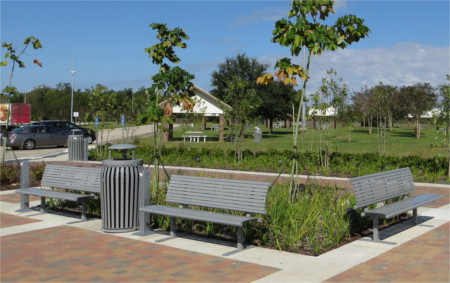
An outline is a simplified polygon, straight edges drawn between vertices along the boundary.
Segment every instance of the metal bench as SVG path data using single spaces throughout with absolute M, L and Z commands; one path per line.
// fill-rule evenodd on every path
M 94 198 L 94 194 L 80 194 L 81 192 L 96 193 L 100 193 L 101 189 L 101 168 L 96 168 L 76 166 L 67 166 L 47 164 L 45 168 L 41 182 L 41 188 L 29 187 L 29 165 L 28 161 L 23 161 L 21 165 L 21 188 L 15 191 L 21 195 L 21 210 L 29 209 L 29 195 L 41 196 L 41 212 L 45 212 L 45 199 L 48 198 L 62 199 L 79 202 L 81 203 L 82 207 L 81 217 L 82 221 L 86 221 L 86 202 Z M 56 189 L 62 189 L 74 191 L 79 191 L 80 193 L 55 190 Z
M 369 216 L 373 222 L 373 241 L 380 241 L 378 227 L 380 218 L 389 218 L 411 210 L 413 210 L 414 223 L 416 221 L 417 213 L 417 208 L 428 203 L 432 202 L 441 198 L 442 196 L 435 194 L 426 194 L 409 197 L 407 196 L 415 192 L 414 181 L 409 167 L 398 169 L 349 179 L 355 194 L 357 203 L 355 208 L 365 208 L 363 215 Z M 392 203 L 369 210 L 366 207 L 370 205 L 381 203 L 392 199 Z M 408 197 L 404 199 L 395 201 L 395 199 L 402 196 Z
M 245 223 L 259 219 L 250 215 L 252 213 L 266 215 L 265 207 L 266 197 L 270 184 L 265 182 L 257 182 L 212 178 L 172 175 L 170 180 L 165 202 L 181 205 L 176 207 L 161 205 L 151 205 L 140 208 L 140 232 L 143 236 L 149 230 L 145 216 L 146 213 L 168 216 L 170 217 L 170 238 L 176 238 L 176 217 L 233 226 L 238 227 L 237 236 L 237 250 L 241 252 L 244 248 L 244 242 L 243 227 Z M 225 213 L 210 212 L 191 208 L 183 206 L 192 206 L 212 208 L 234 211 L 245 212 L 247 216 L 236 215 Z

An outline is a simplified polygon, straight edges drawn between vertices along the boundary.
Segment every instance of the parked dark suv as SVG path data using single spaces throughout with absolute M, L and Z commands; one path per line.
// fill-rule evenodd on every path
M 62 120 L 43 120 L 41 121 L 33 122 L 32 125 L 47 125 L 55 127 L 61 129 L 65 131 L 78 130 L 82 131 L 84 137 L 88 139 L 88 143 L 90 144 L 94 141 L 96 140 L 96 136 L 95 131 L 84 128 L 70 122 L 69 122 Z

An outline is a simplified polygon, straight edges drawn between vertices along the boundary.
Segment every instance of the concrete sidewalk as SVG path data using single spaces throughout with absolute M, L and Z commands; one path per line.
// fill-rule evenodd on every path
M 389 237 L 384 243 L 375 243 L 366 238 L 348 244 L 316 257 L 257 247 L 248 248 L 242 252 L 225 257 L 221 255 L 235 249 L 234 244 L 208 241 L 204 239 L 178 238 L 156 244 L 157 239 L 166 238 L 165 234 L 153 233 L 141 237 L 137 232 L 109 234 L 102 232 L 101 219 L 91 219 L 86 222 L 80 222 L 76 216 L 53 212 L 43 214 L 35 210 L 19 212 L 19 196 L 11 191 L 2 192 L 0 196 L 1 218 L 1 245 L 2 249 L 1 282 L 18 281 L 103 281 L 140 282 L 144 281 L 205 282 L 318 282 L 326 281 L 357 282 L 365 281 L 380 282 L 390 281 L 395 282 L 449 282 L 449 236 L 450 206 L 448 202 L 449 186 L 439 188 L 439 192 L 447 192 L 446 203 L 437 207 L 423 207 L 419 209 L 419 215 L 433 217 L 430 220 Z M 428 191 L 438 189 L 432 186 L 422 188 Z M 36 200 L 30 204 L 36 206 L 40 202 Z

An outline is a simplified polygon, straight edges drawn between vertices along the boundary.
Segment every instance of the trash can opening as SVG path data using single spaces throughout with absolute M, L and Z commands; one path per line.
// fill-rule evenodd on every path
M 117 150 L 121 152 L 121 156 L 118 158 L 113 158 L 113 160 L 130 160 L 135 159 L 135 156 L 134 149 L 138 147 L 136 145 L 128 144 L 115 144 L 117 145 L 113 145 L 108 148 L 110 150 L 109 153 L 109 158 L 111 161 L 111 151 L 113 150 Z

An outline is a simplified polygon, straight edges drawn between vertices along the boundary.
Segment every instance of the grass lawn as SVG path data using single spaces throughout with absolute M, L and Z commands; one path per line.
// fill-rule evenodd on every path
M 438 131 L 434 128 L 430 126 L 424 126 L 419 139 L 414 136 L 414 128 L 408 128 L 406 126 L 395 126 L 392 132 L 387 132 L 383 143 L 376 129 L 374 129 L 372 135 L 368 135 L 368 129 L 360 127 L 344 128 L 321 130 L 308 129 L 299 136 L 299 141 L 298 148 L 302 151 L 315 151 L 324 150 L 327 146 L 329 151 L 337 151 L 347 153 L 374 153 L 383 152 L 387 155 L 398 156 L 403 156 L 414 155 L 426 158 L 436 156 L 449 156 L 449 147 L 431 147 L 438 135 Z M 261 143 L 255 143 L 252 135 L 252 131 L 248 131 L 248 136 L 244 141 L 242 145 L 242 149 L 249 149 L 253 151 L 266 151 L 274 149 L 281 150 L 292 149 L 292 129 L 281 128 L 273 129 L 273 134 L 269 135 L 269 132 L 267 128 L 262 127 L 263 133 L 263 138 Z M 211 130 L 208 125 L 207 130 L 203 131 L 203 135 L 208 135 L 207 142 L 191 143 L 183 142 L 182 135 L 184 135 L 186 130 L 198 130 L 198 126 L 191 128 L 182 127 L 174 131 L 174 141 L 163 145 L 167 147 L 177 147 L 181 145 L 189 147 L 197 147 L 233 149 L 235 144 L 230 142 L 221 143 L 217 143 L 219 131 Z M 153 138 L 137 139 L 140 145 L 153 145 Z

